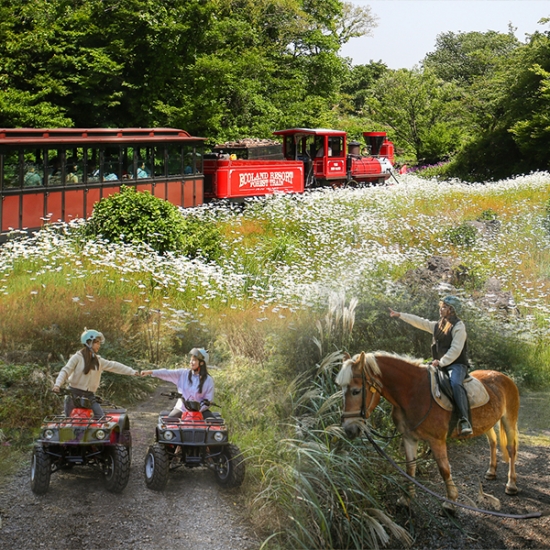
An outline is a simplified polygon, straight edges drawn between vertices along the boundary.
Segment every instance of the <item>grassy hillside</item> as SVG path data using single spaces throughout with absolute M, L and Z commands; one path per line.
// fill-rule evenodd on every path
M 356 455 L 352 444 L 335 444 L 332 424 L 338 420 L 339 399 L 333 381 L 340 359 L 339 351 L 384 350 L 428 357 L 430 337 L 388 318 L 388 307 L 436 318 L 438 297 L 451 291 L 463 297 L 472 360 L 477 368 L 496 368 L 511 374 L 520 385 L 540 387 L 549 384 L 548 347 L 550 239 L 547 205 L 550 194 L 550 174 L 535 174 L 486 186 L 422 180 L 412 175 L 402 177 L 400 185 L 350 190 L 322 190 L 299 196 L 277 196 L 264 201 L 251 201 L 243 211 L 221 204 L 195 209 L 193 215 L 223 234 L 221 254 L 215 263 L 168 254 L 161 257 L 147 248 L 81 239 L 77 222 L 69 226 L 47 228 L 34 239 L 15 239 L 0 247 L 0 333 L 4 363 L 0 365 L 2 443 L 29 442 L 17 428 L 33 429 L 52 402 L 47 389 L 69 355 L 78 349 L 79 336 L 85 326 L 103 331 L 107 339 L 102 355 L 142 368 L 149 365 L 170 366 L 187 362 L 186 353 L 195 345 L 210 349 L 218 401 L 222 402 L 237 442 L 246 452 L 249 462 L 246 490 L 255 520 L 270 532 L 291 533 L 274 537 L 267 545 L 290 544 L 307 548 L 325 546 L 359 547 L 381 542 L 389 524 L 376 510 L 382 509 L 386 487 L 379 475 L 365 475 L 375 458 Z M 143 380 L 106 376 L 102 391 L 121 401 L 123 396 L 138 398 L 148 389 Z M 353 505 L 341 496 L 351 480 L 342 475 L 342 459 L 354 464 L 362 484 Z M 451 266 L 444 277 L 423 277 L 429 260 L 435 256 Z M 29 392 L 37 405 L 25 419 L 13 412 Z M 357 533 L 348 522 L 381 526 Z M 312 480 L 330 479 L 335 492 L 319 485 Z

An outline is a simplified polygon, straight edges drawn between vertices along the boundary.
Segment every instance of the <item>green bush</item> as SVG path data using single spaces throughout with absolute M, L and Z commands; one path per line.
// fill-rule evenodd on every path
M 105 198 L 95 205 L 92 216 L 85 225 L 83 230 L 86 237 L 101 237 L 111 242 L 144 243 L 161 254 L 168 252 L 177 252 L 193 257 L 201 255 L 207 259 L 215 259 L 219 256 L 221 235 L 215 226 L 192 217 L 186 217 L 171 203 L 153 196 L 148 192 L 139 192 L 133 187 L 121 186 L 120 192 Z
M 477 232 L 475 227 L 468 223 L 464 223 L 459 226 L 454 228 L 449 229 L 446 233 L 446 237 L 452 244 L 460 246 L 470 247 L 474 245 L 476 241 L 477 237 Z

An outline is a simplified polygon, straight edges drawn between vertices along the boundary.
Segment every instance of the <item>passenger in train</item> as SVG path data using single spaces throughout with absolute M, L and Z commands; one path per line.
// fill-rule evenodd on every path
M 39 186 L 43 184 L 41 176 L 37 173 L 34 164 L 30 164 L 26 166 L 27 170 L 24 177 L 24 187 L 34 187 Z

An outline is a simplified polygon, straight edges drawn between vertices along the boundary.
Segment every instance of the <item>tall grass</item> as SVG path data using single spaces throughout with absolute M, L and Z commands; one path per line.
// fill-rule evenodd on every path
M 255 521 L 268 532 L 278 532 L 266 546 L 289 545 L 306 548 L 381 546 L 385 544 L 405 544 L 407 537 L 393 525 L 385 511 L 389 488 L 375 473 L 383 467 L 357 443 L 344 442 L 338 429 L 339 397 L 333 381 L 341 351 L 385 350 L 427 357 L 430 337 L 388 317 L 388 307 L 435 319 L 439 295 L 453 290 L 464 298 L 471 356 L 476 367 L 504 370 L 522 384 L 540 387 L 549 384 L 550 248 L 546 206 L 550 193 L 550 175 L 540 173 L 484 186 L 402 177 L 400 185 L 367 189 L 321 190 L 297 197 L 281 196 L 252 201 L 241 211 L 220 203 L 189 212 L 202 224 L 214 224 L 223 238 L 217 262 L 170 253 L 160 256 L 146 246 L 115 244 L 99 240 L 81 241 L 78 221 L 66 226 L 50 226 L 31 239 L 17 238 L 0 247 L 0 349 L 6 359 L 0 366 L 1 422 L 9 418 L 33 428 L 42 412 L 28 421 L 12 412 L 23 397 L 21 379 L 36 370 L 47 381 L 33 389 L 46 395 L 49 383 L 78 345 L 83 327 L 100 329 L 106 334 L 105 356 L 137 367 L 177 365 L 192 346 L 206 347 L 211 353 L 217 396 L 236 441 L 245 452 L 249 466 L 243 493 Z M 431 256 L 444 256 L 468 275 L 456 290 L 435 282 L 415 288 L 406 282 L 410 270 L 424 267 Z M 148 388 L 132 377 L 105 377 L 102 390 L 115 397 L 140 397 Z M 515 299 L 516 311 L 495 310 L 484 303 L 487 282 L 496 279 Z M 482 218 L 487 211 L 494 213 L 496 231 L 475 230 L 475 238 L 462 242 L 448 238 L 454 230 Z

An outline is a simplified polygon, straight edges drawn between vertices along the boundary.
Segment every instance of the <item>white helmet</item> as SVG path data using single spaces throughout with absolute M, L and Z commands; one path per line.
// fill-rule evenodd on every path
M 196 357 L 200 360 L 203 360 L 207 365 L 209 360 L 209 355 L 207 351 L 203 348 L 194 348 L 188 353 L 191 355 Z
M 85 345 L 91 340 L 93 341 L 97 338 L 99 338 L 102 345 L 105 341 L 105 339 L 102 333 L 92 329 L 89 330 L 85 328 L 84 331 L 81 336 L 81 343 Z

